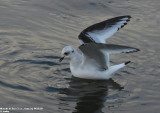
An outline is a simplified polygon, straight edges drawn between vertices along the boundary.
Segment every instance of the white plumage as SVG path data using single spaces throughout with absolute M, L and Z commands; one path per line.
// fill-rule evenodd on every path
M 70 60 L 70 69 L 73 75 L 73 76 L 81 78 L 90 79 L 107 79 L 111 78 L 114 73 L 128 64 L 130 61 L 116 65 L 112 66 L 110 66 L 109 54 L 120 53 L 126 53 L 135 52 L 139 51 L 139 49 L 131 47 L 119 45 L 110 44 L 106 44 L 106 40 L 115 33 L 127 23 L 131 17 L 129 16 L 119 16 L 121 17 L 116 17 L 93 25 L 87 28 L 81 32 L 79 36 L 79 40 L 82 45 L 78 47 L 81 50 L 82 54 L 79 53 L 76 49 L 71 46 L 67 46 L 63 48 L 61 55 L 60 61 L 61 61 L 65 58 L 69 58 Z

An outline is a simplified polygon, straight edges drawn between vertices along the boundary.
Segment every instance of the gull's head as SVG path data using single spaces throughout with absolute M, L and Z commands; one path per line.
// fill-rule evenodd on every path
M 75 53 L 75 49 L 71 46 L 67 46 L 63 48 L 61 54 L 61 58 L 59 60 L 60 63 L 64 58 L 70 58 L 74 57 Z

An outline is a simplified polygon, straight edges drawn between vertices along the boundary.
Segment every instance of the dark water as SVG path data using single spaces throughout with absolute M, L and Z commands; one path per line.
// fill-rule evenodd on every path
M 41 107 L 44 110 L 22 110 L 12 110 L 11 113 L 40 113 L 110 113 L 159 113 L 160 107 L 160 55 L 160 48 L 159 44 L 160 40 L 160 0 L 104 0 L 0 0 L 0 108 L 8 107 L 23 108 Z M 142 50 L 137 53 L 131 54 L 111 55 L 112 64 L 116 64 L 130 60 L 133 62 L 123 69 L 118 72 L 111 80 L 105 81 L 95 81 L 78 79 L 71 76 L 67 60 L 60 64 L 58 61 L 60 54 L 62 48 L 67 45 L 71 45 L 77 48 L 79 45 L 77 38 L 78 34 L 85 28 L 93 24 L 115 16 L 128 15 L 128 14 L 133 17 L 129 24 L 108 40 L 109 43 L 133 46 Z

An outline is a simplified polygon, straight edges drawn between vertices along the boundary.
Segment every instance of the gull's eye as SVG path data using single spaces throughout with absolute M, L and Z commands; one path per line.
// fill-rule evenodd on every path
M 69 53 L 70 52 L 65 52 L 64 55 L 68 55 Z

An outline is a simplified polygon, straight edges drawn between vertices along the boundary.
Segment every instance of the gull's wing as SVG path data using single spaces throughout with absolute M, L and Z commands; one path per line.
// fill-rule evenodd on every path
M 79 47 L 79 48 L 82 52 L 84 56 L 84 58 L 83 63 L 93 65 L 91 64 L 95 64 L 96 67 L 102 70 L 105 69 L 107 69 L 109 66 L 108 54 L 117 53 L 126 53 L 135 52 L 139 51 L 139 49 L 126 46 L 117 45 L 111 44 L 95 43 L 87 43 L 89 44 L 84 44 L 80 46 Z
M 80 41 L 81 44 L 94 42 L 99 43 L 106 43 L 106 40 L 114 34 L 121 28 L 125 26 L 129 20 L 130 20 L 131 16 L 120 16 L 118 17 L 112 18 L 96 24 L 92 25 L 89 27 L 83 30 L 78 37 Z

